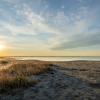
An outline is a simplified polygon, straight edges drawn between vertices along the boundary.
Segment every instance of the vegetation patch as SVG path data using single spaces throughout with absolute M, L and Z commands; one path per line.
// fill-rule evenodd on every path
M 8 64 L 9 62 L 5 60 L 1 60 L 0 63 L 3 64 Z
M 29 63 L 16 63 L 18 64 L 14 64 L 8 69 L 4 69 L 0 71 L 0 89 L 6 89 L 10 88 L 10 89 L 23 87 L 27 87 L 32 86 L 38 83 L 38 80 L 31 79 L 30 81 L 30 76 L 34 75 L 38 75 L 46 72 L 51 70 L 51 66 L 50 68 L 49 64 L 45 64 L 41 63 L 42 64 L 37 63 L 39 64 Z

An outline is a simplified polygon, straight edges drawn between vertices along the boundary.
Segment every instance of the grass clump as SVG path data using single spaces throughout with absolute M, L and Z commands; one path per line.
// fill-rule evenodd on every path
M 3 61 L 0 61 L 1 64 L 8 64 L 9 62 L 5 60 L 1 60 Z
M 47 64 L 34 64 L 30 63 L 28 64 L 15 64 L 10 67 L 9 72 L 14 74 L 17 75 L 22 75 L 26 76 L 35 75 L 39 75 L 40 74 L 51 70 L 50 66 Z
M 39 64 L 38 62 L 38 64 L 30 63 L 18 63 L 11 65 L 12 66 L 8 69 L 4 69 L 0 71 L 0 89 L 6 89 L 10 88 L 10 89 L 23 87 L 27 87 L 32 86 L 38 83 L 38 81 L 30 78 L 30 76 L 37 75 L 44 73 L 51 70 L 50 66 L 47 64 L 42 64 L 44 63 Z
M 0 88 L 3 89 L 8 89 L 9 88 L 10 89 L 24 87 L 31 86 L 36 84 L 38 82 L 34 80 L 30 81 L 29 81 L 27 77 L 21 76 L 12 77 L 8 76 L 9 77 L 0 77 Z

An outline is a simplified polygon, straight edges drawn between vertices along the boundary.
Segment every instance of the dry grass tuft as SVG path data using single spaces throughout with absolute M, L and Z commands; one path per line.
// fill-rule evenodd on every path
M 0 64 L 4 64 L 4 65 L 9 63 L 9 62 L 5 60 L 1 60 L 0 63 Z
M 35 80 L 30 81 L 29 82 L 28 77 L 23 76 L 19 76 L 13 77 L 10 76 L 6 77 L 0 77 L 0 85 L 1 89 L 6 89 L 10 88 L 10 89 L 24 87 L 31 86 L 36 84 L 38 82 Z
M 26 64 L 22 64 L 18 63 L 20 64 L 15 64 L 11 66 L 8 70 L 8 72 L 13 74 L 16 75 L 22 75 L 26 76 L 35 75 L 39 75 L 40 74 L 48 71 L 51 70 L 50 66 L 47 64 L 34 64 L 30 63 Z
M 17 64 L 13 64 L 9 69 L 4 69 L 0 71 L 0 86 L 1 90 L 3 87 L 3 89 L 8 88 L 12 89 L 15 88 L 25 87 L 34 85 L 38 83 L 38 81 L 36 80 L 32 80 L 32 78 L 30 82 L 30 76 L 34 75 L 38 75 L 42 73 L 44 73 L 51 70 L 50 66 L 48 65 L 50 64 L 46 64 L 40 63 L 41 64 L 37 63 L 39 64 L 29 63 L 15 63 Z

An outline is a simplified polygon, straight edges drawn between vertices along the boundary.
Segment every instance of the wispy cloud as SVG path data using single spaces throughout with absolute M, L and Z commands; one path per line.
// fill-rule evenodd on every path
M 0 29 L 0 37 L 2 33 L 3 34 L 8 35 L 8 40 L 10 40 L 13 47 L 22 48 L 31 47 L 36 49 L 42 45 L 43 49 L 48 50 L 46 49 L 53 50 L 61 50 L 77 48 L 78 46 L 78 48 L 96 45 L 99 45 L 100 41 L 99 33 L 100 31 L 99 29 L 100 27 L 94 27 L 94 23 L 96 23 L 96 17 L 92 17 L 94 16 L 94 9 L 93 12 L 88 5 L 89 4 L 82 4 L 83 0 L 78 0 L 76 1 L 81 2 L 81 6 L 76 7 L 74 4 L 72 8 L 66 8 L 68 7 L 64 3 L 59 7 L 55 4 L 51 10 L 51 5 L 49 5 L 50 1 L 46 0 L 31 1 L 27 2 L 26 0 L 19 1 L 21 0 L 1 0 L 7 3 L 9 2 L 11 4 L 9 8 L 9 4 L 8 7 L 8 8 L 9 9 L 1 7 L 3 8 L 0 11 L 4 14 L 0 16 L 0 27 L 1 25 L 2 29 Z M 43 5 L 42 1 L 46 2 Z M 28 45 L 23 45 L 23 43 L 27 44 Z M 45 37 L 41 36 L 45 34 Z M 12 38 L 12 41 L 9 39 Z M 95 16 L 99 16 L 97 15 L 99 14 L 95 15 Z M 7 14 L 8 18 L 6 16 Z M 93 26 L 93 30 L 92 28 Z M 98 33 L 97 31 L 98 29 Z
M 87 34 L 80 36 L 82 35 L 75 35 L 77 36 L 72 39 L 73 40 L 61 42 L 61 44 L 55 46 L 53 49 L 58 50 L 70 49 L 83 47 L 87 47 L 96 45 L 100 45 L 100 33 L 97 33 L 93 34 L 89 34 L 85 35 Z

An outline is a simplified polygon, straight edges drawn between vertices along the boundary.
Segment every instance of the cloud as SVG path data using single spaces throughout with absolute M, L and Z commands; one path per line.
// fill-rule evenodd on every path
M 75 12 L 70 14 L 70 16 L 67 15 L 63 12 L 65 11 L 58 11 L 57 13 L 51 12 L 53 13 L 48 13 L 43 11 L 40 13 L 35 12 L 34 10 L 25 3 L 21 4 L 23 5 L 20 5 L 21 6 L 20 8 L 18 4 L 18 7 L 16 7 L 16 15 L 14 19 L 13 18 L 14 22 L 15 23 L 9 22 L 3 22 L 3 26 L 5 30 L 7 30 L 8 34 L 9 32 L 13 34 L 13 35 L 26 34 L 32 34 L 34 35 L 42 33 L 52 33 L 57 35 L 57 37 L 61 36 L 61 37 L 66 34 L 67 34 L 68 37 L 69 33 L 71 33 L 71 35 L 75 33 L 75 32 L 78 33 L 84 30 L 87 26 L 86 24 L 87 24 L 85 19 L 81 20 L 79 19 L 83 19 L 81 17 L 87 14 L 86 11 L 87 10 L 86 7 L 81 7 L 79 11 L 78 12 L 78 13 Z M 24 23 L 21 23 L 21 25 L 17 24 L 18 22 L 18 20 L 16 19 L 24 20 Z M 50 16 L 48 15 L 52 15 L 52 17 Z M 17 15 L 17 19 L 16 17 Z M 46 16 L 43 16 L 44 15 Z
M 25 25 L 21 26 L 11 23 L 3 23 L 3 27 L 6 31 L 7 32 L 13 35 L 25 34 L 28 35 L 26 34 L 35 35 L 36 34 L 34 30 L 28 26 Z
M 33 30 L 37 33 L 45 33 L 43 32 L 48 33 L 59 33 L 58 29 L 56 29 L 49 25 L 43 16 L 39 14 L 36 14 L 31 8 L 26 5 L 24 5 L 24 9 L 19 11 L 18 10 L 18 14 L 23 16 L 23 17 L 27 22 L 28 25 L 32 28 L 33 28 Z
M 45 33 L 52 33 L 57 34 L 61 32 L 56 28 L 55 28 L 46 21 L 46 20 L 42 15 L 38 14 L 31 9 L 30 7 L 25 4 L 21 6 L 24 8 L 17 8 L 16 11 L 16 16 L 12 16 L 15 17 L 15 18 L 10 21 L 5 21 L 7 22 L 1 21 L 0 26 L 2 26 L 2 30 L 5 30 L 6 32 L 7 34 L 7 32 L 12 34 L 13 35 L 25 34 L 27 35 L 31 34 L 29 35 L 36 35 L 42 33 L 40 34 Z M 24 23 L 18 21 L 20 21 L 20 20 L 24 22 Z M 9 16 L 11 17 L 10 14 Z
M 63 29 L 61 35 L 57 35 L 59 36 L 54 39 L 51 39 L 50 43 L 53 44 L 49 47 L 53 50 L 59 50 L 72 49 L 76 48 L 87 47 L 91 46 L 98 45 L 100 44 L 100 38 L 99 34 L 100 34 L 99 32 L 100 30 L 97 32 L 96 30 L 93 34 L 93 32 L 90 32 L 90 30 L 93 31 L 93 30 L 94 29 L 90 28 L 94 26 L 94 23 L 96 19 L 95 19 L 91 17 L 91 13 L 89 11 L 88 7 L 83 7 L 85 6 L 81 7 L 80 7 L 77 12 L 73 13 L 72 12 L 70 17 L 67 17 L 64 13 L 62 18 L 60 13 L 60 17 L 57 18 L 65 25 L 63 25 L 61 24 L 64 30 Z M 66 18 L 67 18 L 69 22 L 66 22 Z M 65 21 L 66 23 L 62 22 Z M 57 25 L 59 25 L 58 23 Z M 93 12 L 92 13 L 93 15 Z M 97 28 L 96 29 L 97 31 Z
M 57 10 L 57 12 L 54 11 L 50 12 L 49 4 L 45 9 L 39 9 L 39 11 L 36 11 L 38 8 L 34 10 L 34 7 L 33 7 L 26 3 L 19 3 L 15 8 L 11 7 L 15 10 L 11 10 L 15 13 L 14 14 L 9 13 L 8 17 L 13 15 L 11 21 L 3 21 L 0 22 L 0 26 L 2 26 L 2 29 L 0 29 L 2 35 L 3 33 L 7 34 L 10 34 L 9 37 L 13 34 L 12 38 L 13 40 L 11 41 L 14 47 L 25 48 L 27 47 L 22 45 L 24 41 L 25 45 L 26 43 L 28 48 L 28 42 L 30 45 L 29 47 L 32 47 L 31 46 L 37 49 L 39 47 L 42 45 L 42 47 L 46 49 L 57 50 L 70 49 L 80 47 L 85 47 L 94 45 L 99 44 L 99 33 L 95 32 L 91 34 L 91 33 L 87 31 L 91 28 L 94 22 L 94 20 L 91 16 L 92 11 L 90 12 L 88 6 L 82 6 L 70 12 L 65 13 L 67 12 L 64 10 L 65 5 L 61 7 L 64 9 Z M 4 0 L 8 2 L 9 1 L 10 3 L 10 0 Z M 15 0 L 13 1 L 11 0 L 11 2 L 15 2 Z M 16 38 L 18 35 L 18 41 Z M 23 39 L 20 41 L 19 37 L 20 38 Z M 45 34 L 46 37 L 42 36 Z M 30 44 L 33 43 L 34 45 Z M 39 0 L 40 3 L 41 0 Z M 3 12 L 6 13 L 6 12 L 7 11 Z M 30 36 L 29 38 L 27 37 Z M 9 18 L 7 19 L 9 20 Z M 23 42 L 21 42 L 22 40 Z M 34 38 L 31 38 L 32 37 Z M 44 39 L 45 38 L 47 39 Z M 35 43 L 37 44 L 34 44 Z
M 15 4 L 19 3 L 20 0 L 0 0 L 5 2 L 7 3 L 14 4 Z
M 68 41 L 61 42 L 61 44 L 57 45 L 53 48 L 51 49 L 60 50 L 69 49 L 81 47 L 85 47 L 97 45 L 100 45 L 100 33 L 93 33 L 95 34 L 90 33 L 89 35 L 89 32 L 86 36 L 86 34 L 80 35 L 76 35 L 72 40 Z
M 76 0 L 81 3 L 85 0 Z

